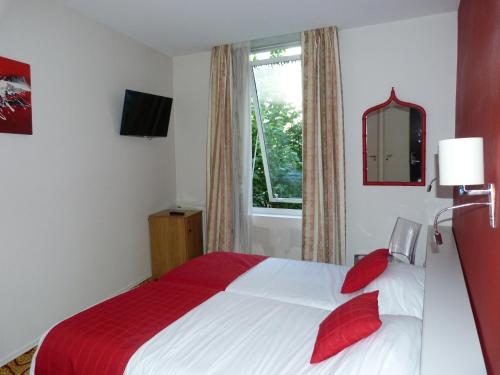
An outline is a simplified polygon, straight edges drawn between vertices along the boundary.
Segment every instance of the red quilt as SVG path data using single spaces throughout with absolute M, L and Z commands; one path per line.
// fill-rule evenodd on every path
M 146 342 L 160 331 L 215 294 L 223 290 L 237 277 L 266 258 L 260 257 L 225 253 L 221 255 L 209 255 L 197 258 L 172 271 L 158 282 L 151 282 L 92 307 L 58 324 L 47 334 L 36 356 L 35 375 L 122 375 L 131 356 Z
M 200 286 L 213 289 L 220 291 L 225 290 L 236 278 L 267 258 L 266 256 L 244 254 L 223 252 L 214 252 L 194 259 L 172 270 L 162 277 L 160 281 L 174 282 L 189 285 Z

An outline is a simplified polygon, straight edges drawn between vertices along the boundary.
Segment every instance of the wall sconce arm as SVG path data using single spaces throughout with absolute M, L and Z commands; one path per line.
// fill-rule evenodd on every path
M 434 222 L 434 237 L 437 244 L 440 245 L 443 243 L 441 234 L 440 233 L 438 229 L 438 220 L 441 214 L 451 210 L 473 206 L 491 206 L 491 203 L 481 202 L 475 202 L 473 203 L 469 203 L 448 207 L 443 209 L 438 212 L 435 217 Z
M 471 190 L 467 189 L 465 185 L 460 185 L 458 189 L 459 194 L 463 196 L 466 195 L 470 196 L 487 195 L 491 194 L 493 192 L 494 194 L 494 188 L 493 184 L 488 184 L 488 188 L 486 189 L 477 189 Z

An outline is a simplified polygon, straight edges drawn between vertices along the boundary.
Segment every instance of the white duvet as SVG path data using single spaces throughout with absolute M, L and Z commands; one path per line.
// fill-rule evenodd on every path
M 159 333 L 140 348 L 129 361 L 125 374 L 130 375 L 184 374 L 191 375 L 225 374 L 230 375 L 247 374 L 251 375 L 306 374 L 415 375 L 419 373 L 421 333 L 421 320 L 406 316 L 381 316 L 383 323 L 378 331 L 331 358 L 315 365 L 309 364 L 319 324 L 330 312 L 321 309 L 262 298 L 225 292 L 221 292 L 194 309 Z
M 390 263 L 384 273 L 366 287 L 358 292 L 347 294 L 341 294 L 340 290 L 346 275 L 350 267 L 330 264 L 275 258 L 268 258 L 242 275 L 229 285 L 226 290 L 230 292 L 261 297 L 329 310 L 333 310 L 354 297 L 364 292 L 379 290 L 379 314 L 408 315 L 422 319 L 425 272 L 424 268 L 403 263 Z

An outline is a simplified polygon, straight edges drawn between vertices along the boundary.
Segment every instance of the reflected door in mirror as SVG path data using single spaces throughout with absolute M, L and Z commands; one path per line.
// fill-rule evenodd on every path
M 417 105 L 398 101 L 393 90 L 388 101 L 370 109 L 363 114 L 364 168 L 364 185 L 425 185 L 425 111 Z

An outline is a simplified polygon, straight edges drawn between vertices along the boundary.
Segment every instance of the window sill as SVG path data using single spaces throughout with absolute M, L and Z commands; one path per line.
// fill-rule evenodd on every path
M 300 219 L 302 218 L 302 210 L 296 209 L 273 208 L 253 207 L 251 216 L 268 217 L 277 217 L 281 218 Z

